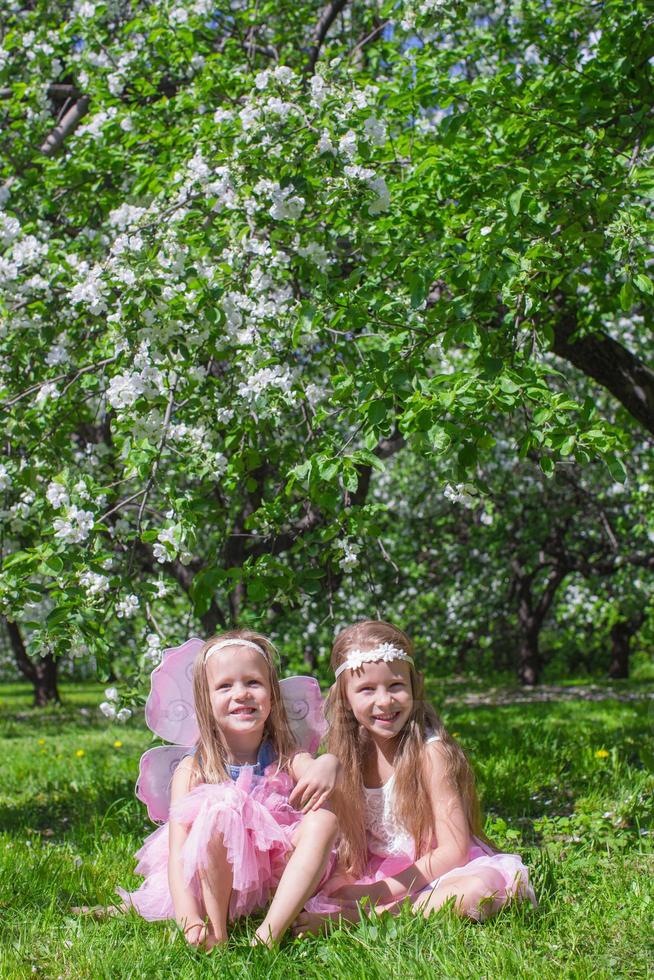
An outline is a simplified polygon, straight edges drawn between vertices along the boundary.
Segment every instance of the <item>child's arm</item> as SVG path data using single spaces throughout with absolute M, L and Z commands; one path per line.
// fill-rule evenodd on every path
M 341 769 L 340 763 L 334 754 L 326 753 L 315 760 L 307 752 L 299 752 L 291 759 L 290 772 L 296 784 L 289 798 L 289 803 L 300 808 L 305 812 L 314 811 L 320 809 L 333 793 L 337 784 Z
M 367 897 L 375 904 L 386 904 L 400 900 L 408 894 L 426 886 L 443 874 L 467 862 L 470 844 L 470 835 L 462 801 L 447 775 L 446 756 L 440 743 L 435 741 L 425 746 L 425 767 L 433 815 L 433 833 L 438 844 L 402 872 L 373 884 L 346 886 L 336 891 L 333 897 L 357 901 Z
M 196 943 L 203 940 L 203 915 L 197 899 L 184 883 L 182 861 L 182 849 L 188 834 L 187 828 L 170 818 L 169 828 L 168 882 L 178 924 L 182 927 L 189 942 Z M 192 759 L 186 757 L 180 763 L 174 773 L 171 785 L 171 806 L 189 792 L 192 787 L 194 767 Z

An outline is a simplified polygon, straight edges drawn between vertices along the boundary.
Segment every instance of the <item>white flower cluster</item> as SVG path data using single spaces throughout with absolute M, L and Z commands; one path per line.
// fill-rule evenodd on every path
M 374 170 L 358 165 L 346 165 L 344 168 L 344 174 L 350 180 L 359 180 L 365 182 L 367 185 L 377 196 L 368 207 L 369 214 L 374 215 L 381 213 L 389 209 L 391 203 L 389 190 L 384 177 L 375 175 Z
M 101 267 L 97 265 L 90 267 L 87 262 L 82 262 L 78 265 L 77 272 L 83 278 L 72 286 L 70 293 L 70 300 L 72 304 L 84 304 L 92 314 L 98 314 L 107 311 L 106 294 L 106 285 L 103 280 Z
M 133 594 L 129 594 L 124 599 L 119 601 L 116 605 L 116 614 L 118 618 L 123 619 L 121 618 L 129 619 L 136 613 L 139 607 L 139 600 L 137 596 Z
M 69 496 L 64 486 L 60 483 L 56 481 L 51 481 L 48 486 L 46 493 L 46 498 L 50 504 L 54 509 L 58 509 L 63 506 L 68 507 L 69 503 Z
M 357 565 L 359 560 L 358 556 L 360 549 L 358 545 L 350 542 L 346 539 L 342 539 L 337 542 L 338 547 L 342 550 L 343 554 L 339 561 L 340 568 L 345 572 L 349 572 Z
M 305 199 L 293 193 L 293 188 L 290 184 L 282 188 L 278 182 L 266 179 L 262 179 L 254 186 L 253 191 L 258 196 L 267 196 L 272 202 L 268 212 L 274 220 L 296 220 L 301 214 L 305 205 Z
M 128 408 L 142 395 L 152 398 L 160 394 L 165 387 L 165 381 L 161 370 L 151 363 L 151 354 L 147 344 L 142 344 L 134 360 L 133 370 L 120 373 L 112 377 L 106 391 L 107 401 L 117 410 Z
M 0 245 L 5 246 L 9 245 L 18 235 L 21 227 L 19 221 L 14 217 L 3 212 L 0 212 Z
M 109 579 L 105 576 L 99 573 L 95 573 L 91 571 L 85 571 L 79 577 L 80 583 L 85 590 L 89 598 L 99 595 L 107 591 L 109 587 Z
M 88 135 L 97 140 L 102 134 L 105 123 L 114 119 L 118 115 L 118 110 L 116 106 L 111 106 L 106 110 L 102 110 L 96 113 L 84 124 L 78 127 L 75 132 L 75 139 L 84 135 Z M 80 76 L 79 81 L 80 85 L 84 85 L 84 79 Z
M 240 383 L 238 387 L 238 395 L 245 400 L 254 401 L 260 397 L 267 389 L 276 388 L 284 394 L 289 394 L 292 388 L 293 378 L 289 368 L 281 365 L 275 365 L 271 367 L 265 367 L 260 369 Z
M 448 483 L 443 492 L 444 497 L 454 503 L 460 503 L 467 507 L 472 507 L 475 503 L 475 498 L 469 493 L 470 488 L 465 484 L 458 484 L 454 487 Z
M 296 73 L 289 66 L 279 65 L 273 69 L 269 69 L 259 72 L 255 77 L 255 85 L 257 89 L 262 90 L 266 88 L 270 81 L 275 81 L 283 85 L 288 85 L 297 79 Z
M 94 523 L 94 516 L 91 511 L 79 509 L 74 505 L 67 509 L 65 518 L 54 518 L 54 533 L 56 538 L 67 544 L 81 543 L 87 539 Z
M 114 720 L 124 724 L 132 715 L 132 711 L 128 707 L 117 708 L 119 697 L 118 691 L 114 686 L 105 690 L 105 696 L 106 700 L 99 705 L 99 709 L 104 716 L 112 721 Z
M 332 260 L 323 246 L 316 242 L 311 242 L 306 246 L 298 246 L 297 251 L 299 255 L 313 262 L 321 271 L 325 271 L 333 260 Z
M 51 398 L 56 399 L 59 397 L 59 391 L 56 385 L 52 382 L 48 382 L 41 385 L 35 400 L 37 404 L 41 405 L 49 399 Z
M 161 661 L 162 655 L 162 648 L 161 641 L 158 635 L 154 633 L 150 633 L 146 638 L 147 649 L 145 655 L 147 660 L 155 665 Z
M 142 219 L 148 212 L 146 208 L 139 207 L 124 203 L 120 207 L 113 210 L 109 213 L 108 221 L 111 226 L 123 231 L 137 226 Z
M 10 487 L 11 483 L 11 477 L 7 468 L 4 464 L 0 464 L 0 491 L 6 490 Z
M 162 564 L 167 561 L 171 560 L 177 555 L 179 547 L 181 535 L 181 530 L 177 525 L 171 527 L 162 529 L 158 534 L 156 543 L 153 548 L 153 554 L 158 563 Z

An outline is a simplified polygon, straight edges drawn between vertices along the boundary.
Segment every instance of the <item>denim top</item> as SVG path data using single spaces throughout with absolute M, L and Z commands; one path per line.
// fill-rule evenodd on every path
M 236 780 L 244 769 L 252 769 L 253 775 L 258 776 L 264 775 L 265 770 L 276 758 L 275 751 L 272 742 L 266 739 L 262 743 L 259 748 L 256 762 L 253 764 L 233 765 L 228 763 L 226 767 L 232 780 Z

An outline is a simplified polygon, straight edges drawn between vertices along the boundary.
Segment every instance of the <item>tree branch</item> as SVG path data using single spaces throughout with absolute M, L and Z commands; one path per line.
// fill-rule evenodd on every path
M 568 361 L 615 396 L 634 418 L 654 435 L 654 371 L 624 346 L 603 332 L 598 331 L 576 339 L 572 339 L 578 327 L 576 315 L 573 311 L 567 311 L 553 324 L 554 338 L 553 350 L 556 354 Z
M 33 684 L 37 678 L 37 673 L 34 665 L 28 656 L 26 650 L 19 627 L 16 623 L 3 616 L 2 618 L 7 631 L 14 656 L 18 668 L 25 678 Z
M 315 27 L 312 38 L 312 45 L 309 51 L 309 55 L 306 69 L 307 73 L 313 73 L 316 64 L 319 57 L 321 48 L 328 32 L 331 26 L 338 15 L 347 5 L 348 0 L 333 0 L 324 9 Z

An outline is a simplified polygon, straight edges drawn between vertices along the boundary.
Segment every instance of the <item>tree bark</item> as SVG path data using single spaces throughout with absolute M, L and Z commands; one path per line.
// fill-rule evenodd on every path
M 612 679 L 623 679 L 628 678 L 629 674 L 630 645 L 632 635 L 629 630 L 627 622 L 617 622 L 612 626 L 610 631 L 611 649 L 611 658 L 607 676 Z
M 553 324 L 554 334 L 553 350 L 559 356 L 567 360 L 587 376 L 595 380 L 617 398 L 634 418 L 650 432 L 654 434 L 654 371 L 624 346 L 600 330 L 574 340 L 571 339 L 577 329 L 577 320 L 573 312 L 566 312 Z
M 539 646 L 539 628 L 532 627 L 524 632 L 521 638 L 518 651 L 518 679 L 523 686 L 533 686 L 539 682 L 542 665 Z
M 612 679 L 625 679 L 629 677 L 630 667 L 631 644 L 633 639 L 645 620 L 645 614 L 640 612 L 627 619 L 618 620 L 610 629 L 611 651 L 611 658 L 608 670 L 608 677 Z
M 15 623 L 4 618 L 4 622 L 7 630 L 17 666 L 20 672 L 33 685 L 33 707 L 42 707 L 50 703 L 60 703 L 57 680 L 57 662 L 49 651 L 45 656 L 33 661 L 27 654 L 19 626 Z

